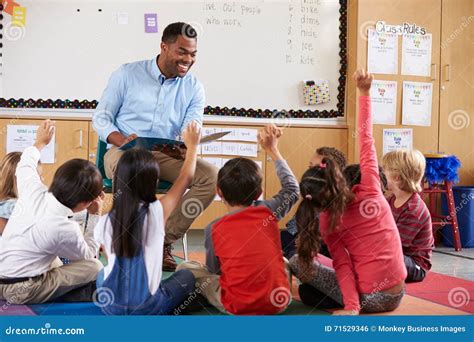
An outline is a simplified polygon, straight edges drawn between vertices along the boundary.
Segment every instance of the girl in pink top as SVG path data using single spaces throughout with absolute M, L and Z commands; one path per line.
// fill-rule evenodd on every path
M 300 187 L 303 200 L 296 214 L 298 228 L 301 233 L 297 241 L 298 255 L 292 258 L 290 264 L 297 277 L 305 283 L 300 288 L 301 299 L 307 304 L 322 306 L 344 307 L 333 314 L 357 314 L 361 311 L 368 312 L 377 312 L 392 311 L 398 307 L 404 293 L 404 281 L 407 275 L 404 263 L 401 243 L 396 224 L 381 190 L 378 165 L 372 132 L 372 117 L 369 91 L 374 77 L 361 69 L 354 74 L 354 79 L 360 92 L 358 127 L 357 133 L 360 151 L 361 183 L 349 189 L 343 176 L 332 160 L 325 157 L 321 164 L 308 170 L 303 176 Z M 329 247 L 333 262 L 334 270 L 312 260 L 318 251 L 319 235 Z M 316 214 L 320 212 L 319 221 Z

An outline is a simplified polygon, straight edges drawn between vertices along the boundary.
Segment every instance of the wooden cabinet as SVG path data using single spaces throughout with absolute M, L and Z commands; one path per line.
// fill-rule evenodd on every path
M 89 122 L 88 133 L 89 140 L 88 155 L 88 160 L 95 164 L 96 160 L 96 156 L 98 145 L 98 135 L 93 128 L 91 122 Z
M 474 48 L 474 0 L 443 0 L 442 6 L 442 23 L 440 77 L 441 84 L 440 97 L 440 123 L 439 150 L 451 154 L 455 154 L 462 162 L 460 173 L 461 184 L 474 185 Z
M 87 121 L 68 121 L 58 120 L 56 123 L 55 152 L 55 164 L 43 164 L 43 176 L 47 185 L 51 184 L 55 172 L 60 165 L 69 160 L 76 158 L 88 159 L 89 138 L 88 135 L 89 129 Z M 0 128 L 1 132 L 0 141 L 0 157 L 3 157 L 6 153 L 6 135 L 7 125 L 39 125 L 43 120 L 15 119 L 0 119 Z
M 413 128 L 413 147 L 424 153 L 439 152 L 456 155 L 461 161 L 463 165 L 460 171 L 461 184 L 474 184 L 474 151 L 472 145 L 474 138 L 474 2 L 470 0 L 353 0 L 349 5 L 348 40 L 349 77 L 357 69 L 362 67 L 367 68 L 367 28 L 373 27 L 377 21 L 382 20 L 391 25 L 399 25 L 406 22 L 425 27 L 428 33 L 432 33 L 432 65 L 430 77 L 401 75 L 402 36 L 399 37 L 399 71 L 397 75 L 375 75 L 376 79 L 398 81 L 397 116 L 396 126 L 374 125 L 374 134 L 378 156 L 381 157 L 383 144 L 382 136 L 384 128 Z M 402 81 L 429 82 L 433 84 L 433 96 L 431 122 L 430 127 L 410 126 L 402 126 Z M 347 118 L 349 129 L 349 153 L 351 162 L 359 160 L 356 137 L 357 107 L 357 93 L 350 80 L 347 95 Z
M 397 92 L 397 109 L 396 126 L 390 125 L 374 125 L 374 135 L 378 157 L 381 158 L 383 150 L 383 129 L 392 128 L 413 128 L 413 147 L 425 153 L 438 151 L 439 109 L 439 68 L 440 48 L 439 44 L 441 31 L 441 0 L 400 0 L 396 1 L 384 0 L 358 0 L 358 17 L 351 16 L 352 20 L 357 20 L 357 32 L 352 34 L 351 39 L 356 39 L 357 43 L 355 47 L 357 53 L 352 55 L 350 50 L 349 55 L 356 56 L 350 64 L 349 73 L 350 77 L 357 68 L 367 68 L 367 51 L 368 45 L 366 29 L 374 26 L 377 21 L 382 20 L 391 25 L 399 25 L 406 22 L 413 23 L 426 28 L 427 32 L 432 34 L 432 75 L 428 77 L 408 76 L 401 74 L 402 48 L 402 36 L 399 36 L 398 53 L 398 65 L 399 71 L 397 75 L 390 75 L 376 74 L 375 78 L 379 80 L 388 80 L 397 81 L 398 85 Z M 429 82 L 433 84 L 433 96 L 431 126 L 427 127 L 413 126 L 402 126 L 402 105 L 403 81 Z M 358 150 L 356 129 L 357 95 L 354 90 L 348 100 L 349 110 L 347 114 L 354 117 L 352 129 L 350 146 L 354 160 L 358 160 Z

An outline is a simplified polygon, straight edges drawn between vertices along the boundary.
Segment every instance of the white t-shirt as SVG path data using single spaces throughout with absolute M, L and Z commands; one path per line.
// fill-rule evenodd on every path
M 164 238 L 165 234 L 163 210 L 160 200 L 157 200 L 150 204 L 147 216 L 145 217 L 143 240 L 142 244 L 144 255 L 150 293 L 155 294 L 159 287 L 162 275 L 163 251 Z M 95 238 L 99 243 L 103 244 L 108 257 L 108 264 L 104 269 L 104 279 L 108 279 L 107 278 L 113 269 L 116 257 L 112 250 L 112 238 L 113 232 L 111 222 L 107 214 L 101 217 L 95 229 Z
M 58 256 L 67 258 L 73 261 L 96 258 L 99 245 L 93 238 L 94 225 L 99 217 L 94 215 L 89 215 L 88 226 L 84 234 L 79 225 L 67 218 L 73 216 L 72 210 L 64 206 L 49 192 L 47 187 L 43 184 L 37 170 L 40 153 L 36 147 L 28 147 L 23 153 L 16 170 L 17 188 L 19 197 L 0 241 L 0 278 L 9 278 L 32 277 L 40 275 L 49 270 Z

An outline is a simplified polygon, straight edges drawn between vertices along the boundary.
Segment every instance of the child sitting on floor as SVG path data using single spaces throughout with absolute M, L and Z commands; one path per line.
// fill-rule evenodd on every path
M 293 174 L 277 148 L 277 141 L 282 132 L 274 126 L 267 126 L 264 131 L 259 131 L 259 143 L 275 163 L 276 171 L 281 183 L 282 190 L 270 200 L 257 201 L 262 192 L 262 171 L 254 161 L 244 158 L 236 158 L 227 162 L 218 174 L 217 192 L 224 201 L 229 214 L 212 222 L 205 230 L 206 267 L 197 262 L 186 262 L 178 266 L 178 269 L 189 269 L 195 274 L 197 291 L 203 294 L 211 304 L 223 312 L 238 315 L 265 315 L 274 314 L 284 311 L 291 301 L 290 285 L 284 264 L 277 221 L 285 216 L 298 199 L 298 184 Z
M 425 203 L 419 194 L 422 190 L 420 183 L 424 174 L 425 168 L 425 159 L 422 153 L 416 149 L 411 151 L 395 151 L 385 154 L 383 158 L 383 164 L 386 171 L 388 182 L 388 187 L 392 194 L 389 200 L 391 210 L 399 231 L 403 249 L 404 259 L 408 274 L 405 282 L 419 282 L 423 280 L 428 272 L 431 268 L 431 256 L 434 245 L 431 217 L 428 209 Z
M 129 149 L 120 157 L 114 177 L 114 200 L 112 210 L 101 218 L 98 224 L 95 235 L 98 242 L 103 244 L 108 258 L 108 264 L 97 279 L 98 297 L 103 313 L 110 315 L 168 315 L 188 297 L 194 289 L 195 279 L 190 271 L 182 270 L 175 273 L 166 280 L 162 280 L 163 251 L 166 221 L 174 210 L 194 177 L 197 159 L 197 149 L 200 137 L 200 128 L 196 122 L 192 122 L 183 133 L 184 142 L 187 148 L 184 164 L 177 179 L 166 195 L 157 200 L 156 189 L 159 179 L 159 163 L 150 151 L 139 149 Z M 112 297 L 113 301 L 107 301 Z
M 286 230 L 281 231 L 282 248 L 285 258 L 290 259 L 296 252 L 296 241 L 298 229 L 295 217 L 293 217 L 287 222 L 286 226 Z M 346 158 L 343 152 L 335 148 L 323 146 L 323 147 L 318 148 L 312 157 L 309 162 L 309 168 L 319 165 L 324 157 L 332 158 L 342 170 L 346 167 Z M 330 257 L 327 247 L 323 244 L 321 244 L 319 253 L 324 255 Z
M 102 201 L 102 178 L 97 168 L 89 161 L 78 159 L 71 160 L 63 164 L 56 172 L 49 190 L 42 182 L 37 169 L 41 151 L 51 140 L 55 131 L 54 123 L 46 119 L 38 129 L 35 145 L 24 150 L 16 170 L 16 180 L 18 195 L 18 200 L 0 241 L 0 298 L 14 304 L 29 304 L 42 303 L 60 298 L 65 301 L 90 301 L 95 287 L 95 279 L 102 265 L 96 258 L 99 245 L 93 238 L 93 231 Z M 81 232 L 77 223 L 70 221 L 69 216 L 88 208 L 89 216 L 85 234 Z M 58 256 L 70 259 L 71 263 L 63 266 L 51 268 Z
M 343 174 L 345 178 L 346 182 L 351 190 L 355 185 L 360 184 L 361 180 L 361 175 L 360 164 L 351 164 L 343 169 Z M 379 174 L 381 185 L 381 189 L 384 196 L 388 188 L 388 184 L 386 175 L 383 168 L 379 166 Z
M 18 196 L 17 194 L 17 190 L 15 174 L 16 169 L 21 157 L 21 152 L 10 152 L 0 162 L 0 176 L 1 174 L 0 183 L 0 239 L 6 225 L 13 211 Z
M 361 94 L 359 101 L 358 135 L 359 139 L 361 178 L 360 184 L 355 185 L 351 191 L 339 169 L 332 159 L 325 157 L 320 165 L 310 169 L 304 174 L 300 184 L 301 194 L 303 198 L 296 215 L 299 227 L 303 227 L 298 236 L 298 255 L 291 259 L 290 266 L 298 278 L 305 283 L 306 296 L 301 296 L 304 303 L 311 305 L 333 305 L 344 309 L 333 312 L 337 315 L 357 314 L 361 311 L 370 312 L 392 311 L 398 307 L 404 294 L 404 281 L 406 274 L 399 234 L 388 204 L 381 190 L 381 185 L 372 129 L 372 117 L 369 92 L 373 77 L 362 70 L 354 73 L 354 79 Z M 313 260 L 318 248 L 320 235 L 328 246 L 333 260 L 334 270 Z M 328 298 L 334 303 L 321 303 Z M 320 212 L 319 221 L 316 213 Z M 310 294 L 308 289 L 314 289 Z

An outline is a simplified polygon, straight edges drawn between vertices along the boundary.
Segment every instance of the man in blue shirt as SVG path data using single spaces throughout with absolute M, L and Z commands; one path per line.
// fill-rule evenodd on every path
M 118 148 L 136 137 L 156 137 L 176 140 L 191 121 L 195 121 L 202 125 L 205 97 L 203 86 L 194 76 L 188 73 L 196 59 L 197 33 L 190 25 L 179 22 L 168 25 L 163 32 L 161 47 L 161 54 L 151 60 L 125 64 L 112 74 L 93 117 L 93 126 L 102 140 L 108 143 L 109 149 L 103 158 L 107 177 L 113 178 L 118 161 L 122 153 Z M 177 265 L 171 255 L 171 244 L 185 234 L 194 220 L 214 199 L 217 174 L 217 168 L 202 160 L 198 160 L 195 177 L 192 186 L 167 222 L 163 260 L 163 270 L 174 271 Z M 160 166 L 160 179 L 172 182 L 176 180 L 183 161 L 161 152 L 154 152 Z

